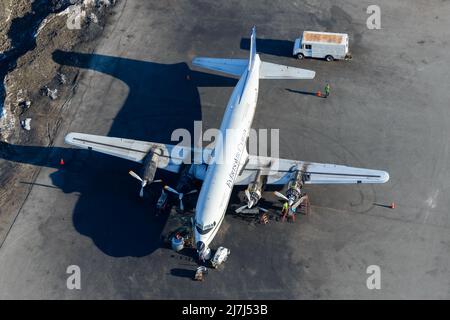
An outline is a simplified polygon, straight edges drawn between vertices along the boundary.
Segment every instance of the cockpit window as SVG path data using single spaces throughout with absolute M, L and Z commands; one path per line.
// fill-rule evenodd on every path
M 208 233 L 215 227 L 216 223 L 216 222 L 211 223 L 213 224 L 201 225 L 200 223 L 196 223 L 196 229 L 199 233 L 203 235 Z

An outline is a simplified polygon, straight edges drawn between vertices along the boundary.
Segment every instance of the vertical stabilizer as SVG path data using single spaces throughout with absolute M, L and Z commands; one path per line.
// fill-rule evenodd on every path
M 253 26 L 251 35 L 250 40 L 250 54 L 248 66 L 248 67 L 249 72 L 253 64 L 256 53 L 256 28 L 257 27 Z

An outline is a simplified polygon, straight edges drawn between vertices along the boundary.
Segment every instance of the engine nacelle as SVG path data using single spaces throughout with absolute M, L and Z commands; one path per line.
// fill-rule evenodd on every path
M 156 147 L 152 149 L 151 149 L 144 159 L 143 164 L 143 180 L 148 182 L 146 183 L 151 183 L 154 179 L 158 165 L 159 159 L 162 153 L 162 150 Z
M 255 182 L 253 182 L 248 185 L 247 189 L 249 192 L 251 200 L 256 204 L 260 199 L 262 194 L 262 185 Z
M 256 177 L 254 181 L 248 185 L 246 194 L 247 193 L 249 196 L 248 203 L 250 208 L 257 204 L 259 200 L 260 200 L 262 196 L 262 192 L 265 186 L 267 180 L 267 176 L 261 174 L 261 171 L 258 171 Z
M 294 201 L 300 197 L 302 192 L 301 191 L 301 190 L 303 186 L 303 176 L 302 172 L 298 171 L 296 171 L 292 179 L 289 181 L 287 190 L 286 194 L 287 198 L 292 199 L 292 201 Z

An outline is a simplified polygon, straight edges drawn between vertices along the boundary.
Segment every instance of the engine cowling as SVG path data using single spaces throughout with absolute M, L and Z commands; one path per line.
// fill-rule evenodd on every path
M 296 171 L 294 175 L 290 181 L 289 181 L 287 190 L 286 195 L 286 196 L 289 200 L 289 204 L 292 205 L 293 201 L 294 202 L 301 197 L 302 193 L 302 189 L 304 182 L 304 176 L 302 172 L 300 171 Z
M 250 208 L 257 204 L 260 199 L 261 199 L 263 190 L 268 176 L 262 175 L 260 171 L 258 171 L 254 181 L 248 185 L 246 192 L 248 199 L 248 207 Z
M 162 151 L 158 148 L 154 148 L 148 153 L 144 159 L 143 166 L 143 180 L 147 182 L 147 183 L 151 183 L 154 179 L 158 165 L 160 155 L 161 157 Z

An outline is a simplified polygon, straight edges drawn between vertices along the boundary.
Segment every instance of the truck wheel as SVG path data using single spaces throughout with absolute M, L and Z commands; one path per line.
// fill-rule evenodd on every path
M 298 59 L 301 60 L 305 57 L 304 56 L 302 53 L 298 53 L 297 56 Z
M 326 61 L 330 62 L 334 60 L 333 56 L 329 55 L 328 55 L 325 57 Z

